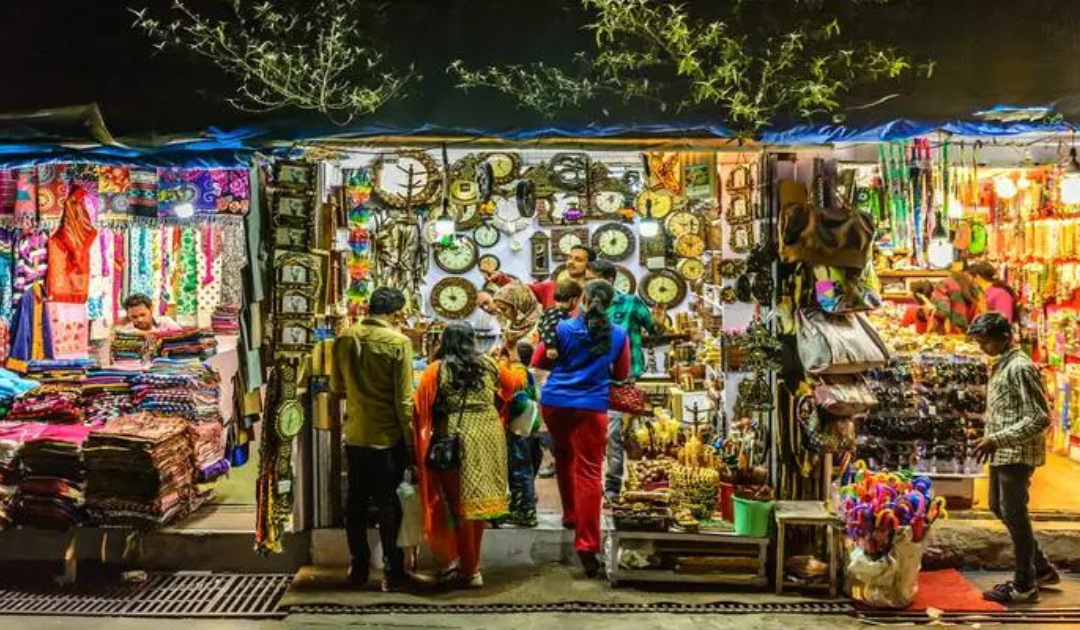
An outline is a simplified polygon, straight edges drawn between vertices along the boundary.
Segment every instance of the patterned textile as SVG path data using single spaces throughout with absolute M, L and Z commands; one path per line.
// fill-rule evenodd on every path
M 14 306 L 14 298 L 15 242 L 17 238 L 16 232 L 9 230 L 0 230 L 0 321 L 10 322 Z
M 78 189 L 64 201 L 64 213 L 61 225 L 48 240 L 47 249 L 47 293 L 52 301 L 85 304 L 89 294 L 90 272 L 90 250 L 93 246 L 98 232 L 94 227 L 85 202 L 88 197 L 84 190 Z
M 155 295 L 153 274 L 154 266 L 152 259 L 153 248 L 152 243 L 152 229 L 139 225 L 132 225 L 127 234 L 131 242 L 130 249 L 134 257 L 130 273 L 130 285 L 129 294 L 140 293 L 153 297 Z
M 37 167 L 38 186 L 37 190 L 38 208 L 39 219 L 43 221 L 55 221 L 61 218 L 64 208 L 64 204 L 71 190 L 68 165 L 62 164 L 55 165 L 43 165 Z
M 139 217 L 156 218 L 158 215 L 157 206 L 158 190 L 157 192 L 158 181 L 157 172 L 153 169 L 131 169 L 129 175 L 129 191 L 128 195 L 129 207 L 132 214 Z
M 37 170 L 32 167 L 17 170 L 16 193 L 14 212 L 16 222 L 22 225 L 27 225 L 35 221 L 37 217 Z
M 0 216 L 14 215 L 18 181 L 18 175 L 17 171 L 3 168 L 0 172 Z
M 179 280 L 176 301 L 177 307 L 176 311 L 178 320 L 183 325 L 193 322 L 198 315 L 198 295 L 199 279 L 198 256 L 198 235 L 197 228 L 191 227 L 184 227 L 181 233 L 180 246 L 180 257 L 178 267 Z
M 102 165 L 99 169 L 98 190 L 101 205 L 100 212 L 106 215 L 128 215 L 130 211 L 131 170 L 127 167 L 117 166 L 106 166 Z
M 238 223 L 228 223 L 221 226 L 222 234 L 222 243 L 218 253 L 221 260 L 221 291 L 220 302 L 223 306 L 240 307 L 244 300 L 243 269 L 246 264 L 246 245 L 242 225 Z
M 218 214 L 241 215 L 247 214 L 249 207 L 249 169 L 217 169 L 209 172 L 214 183 L 215 191 L 218 196 L 216 209 Z
M 112 234 L 106 234 L 104 229 L 99 230 L 99 236 L 91 246 L 89 252 L 89 275 L 87 309 L 87 317 L 91 320 L 97 320 L 103 317 L 104 300 L 109 295 L 105 288 L 103 273 L 103 251 L 112 241 Z
M 197 313 L 196 325 L 200 328 L 210 328 L 212 324 L 212 318 L 221 298 L 222 272 L 222 258 L 218 254 L 221 250 L 221 241 L 222 233 L 219 225 L 207 222 L 198 228 L 199 242 L 197 253 L 197 263 L 199 274 Z
M 364 313 L 373 287 L 372 273 L 372 245 L 371 241 L 372 213 L 368 205 L 372 192 L 371 172 L 366 169 L 348 170 L 346 177 L 346 195 L 350 205 L 347 218 L 349 234 L 348 241 L 349 246 L 348 267 L 349 284 L 346 292 L 349 316 L 356 317 Z
M 89 324 L 86 305 L 78 303 L 48 302 L 45 306 L 46 313 L 50 320 L 54 356 L 58 358 L 85 356 L 88 350 L 89 336 Z
M 73 164 L 68 169 L 72 193 L 77 189 L 81 189 L 85 192 L 84 202 L 91 220 L 96 221 L 101 211 L 99 196 L 99 165 L 89 163 Z
M 985 435 L 998 447 L 990 462 L 992 466 L 1023 464 L 1035 467 L 1044 465 L 1046 461 L 1046 431 L 1050 424 L 1049 416 L 1050 410 L 1046 392 L 1038 369 L 1022 349 L 1015 347 L 1008 350 L 998 358 L 993 367 L 988 387 Z
M 34 231 L 28 233 L 24 232 L 18 246 L 17 252 L 13 296 L 17 300 L 34 284 L 45 280 L 47 269 L 47 248 L 48 236 L 46 232 Z
M 190 174 L 195 172 L 177 168 L 160 169 L 158 174 L 157 203 L 157 216 L 163 218 L 177 218 L 176 207 L 182 204 L 190 204 L 194 211 L 200 194 L 200 186 Z
M 215 189 L 215 184 L 212 178 L 210 170 L 202 169 L 192 169 L 185 172 L 184 177 L 193 187 L 196 195 L 194 201 L 195 213 L 199 215 L 213 215 L 216 211 L 219 196 Z

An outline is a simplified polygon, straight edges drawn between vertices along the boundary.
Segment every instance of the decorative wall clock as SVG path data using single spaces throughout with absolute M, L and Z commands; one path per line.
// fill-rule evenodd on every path
M 467 318 L 475 311 L 476 305 L 477 291 L 473 284 L 465 278 L 457 277 L 449 277 L 441 280 L 433 287 L 430 296 L 431 306 L 437 314 L 447 319 L 458 320 Z
M 678 306 L 684 300 L 687 294 L 687 285 L 683 278 L 677 273 L 667 268 L 650 272 L 642 281 L 639 290 L 641 296 L 650 307 L 659 304 L 668 309 Z
M 495 186 L 503 186 L 518 178 L 521 168 L 521 159 L 518 153 L 510 152 L 489 152 L 480 154 L 480 159 L 490 165 L 492 170 Z
M 414 206 L 430 204 L 435 201 L 441 187 L 442 179 L 438 164 L 424 151 L 402 151 L 378 156 L 372 163 L 373 191 L 380 201 L 390 208 L 403 209 L 408 205 Z
M 549 235 L 546 232 L 538 230 L 530 237 L 531 274 L 535 277 L 545 277 L 551 274 L 551 243 Z
M 592 206 L 595 215 L 607 218 L 613 218 L 628 204 L 628 198 L 626 193 L 620 190 L 600 190 L 593 195 Z
M 592 236 L 591 242 L 599 258 L 614 261 L 625 260 L 633 254 L 635 243 L 635 234 L 626 224 L 612 222 L 605 224 L 596 229 Z
M 450 246 L 437 248 L 435 255 L 435 261 L 438 267 L 448 273 L 460 275 L 466 273 L 476 265 L 478 256 L 476 245 L 470 238 L 459 238 Z
M 485 254 L 479 257 L 477 265 L 481 272 L 489 273 L 491 272 L 498 271 L 501 267 L 501 260 L 496 256 L 492 254 Z
M 482 224 L 473 231 L 473 239 L 479 247 L 488 248 L 495 246 L 498 242 L 500 238 L 500 232 L 494 225 L 488 224 Z
M 637 281 L 635 275 L 627 268 L 620 265 L 615 265 L 616 274 L 616 278 L 614 282 L 614 287 L 619 291 L 628 294 L 632 294 L 636 291 L 637 285 Z
M 705 251 L 705 241 L 699 234 L 693 233 L 686 233 L 676 239 L 674 243 L 674 250 L 677 255 L 684 258 L 700 258 Z
M 677 265 L 676 270 L 683 278 L 690 282 L 694 282 L 703 278 L 706 273 L 706 267 L 700 258 L 687 258 L 680 261 Z
M 652 189 L 641 192 L 637 197 L 635 201 L 635 208 L 640 216 L 646 216 L 647 208 L 651 213 L 652 217 L 658 220 L 662 220 L 673 211 L 675 203 L 675 199 L 671 192 L 665 189 Z M 651 200 L 651 208 L 648 206 Z
M 702 221 L 701 217 L 693 212 L 683 210 L 674 212 L 668 216 L 665 222 L 665 228 L 668 233 L 673 239 L 677 239 L 685 234 L 701 234 L 702 230 Z
M 587 227 L 558 227 L 552 229 L 552 254 L 555 261 L 562 262 L 568 260 L 573 249 L 581 245 L 588 245 L 590 241 L 589 236 L 589 232 Z

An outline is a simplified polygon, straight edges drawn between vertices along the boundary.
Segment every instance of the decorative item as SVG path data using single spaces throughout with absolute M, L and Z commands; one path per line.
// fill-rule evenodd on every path
M 463 206 L 483 203 L 490 199 L 495 185 L 495 176 L 492 165 L 472 153 L 455 162 L 448 170 L 447 197 L 452 204 Z
M 503 186 L 518 178 L 521 170 L 521 159 L 518 153 L 512 152 L 489 152 L 480 154 L 479 158 L 489 165 L 490 165 L 494 179 L 493 182 L 495 186 Z
M 596 250 L 598 257 L 606 260 L 615 261 L 625 260 L 634 253 L 635 235 L 629 227 L 622 223 L 614 222 L 602 225 L 592 234 L 592 246 Z
M 433 203 L 437 198 L 441 188 L 441 178 L 439 166 L 425 151 L 404 151 L 402 152 L 380 155 L 371 164 L 374 194 L 382 203 L 391 208 L 397 209 Z
M 660 305 L 668 309 L 678 306 L 685 298 L 687 294 L 687 286 L 683 278 L 675 272 L 669 269 L 661 269 L 651 272 L 645 276 L 640 285 L 640 295 L 649 306 Z
M 348 315 L 358 317 L 363 311 L 373 288 L 372 267 L 373 269 L 371 232 L 374 222 L 373 214 L 369 204 L 372 196 L 371 175 L 369 169 L 357 169 L 344 171 L 343 206 L 348 208 L 347 218 L 348 244 L 347 264 L 348 286 L 346 290 Z M 429 224 L 434 228 L 434 221 Z
M 651 237 L 642 236 L 638 243 L 639 251 L 639 261 L 641 265 L 649 269 L 664 269 L 667 265 L 667 256 L 666 239 L 662 234 Z
M 678 262 L 676 269 L 681 276 L 688 281 L 694 282 L 704 278 L 706 271 L 705 265 L 700 258 L 686 258 Z
M 274 163 L 273 172 L 274 187 L 278 189 L 295 190 L 313 190 L 316 184 L 316 166 L 310 162 L 279 160 Z
M 729 259 L 716 259 L 715 261 L 718 267 L 718 274 L 725 279 L 733 279 L 738 277 L 746 271 L 746 262 L 741 259 L 727 258 Z
M 537 230 L 530 238 L 531 259 L 531 272 L 534 277 L 545 277 L 551 274 L 551 254 L 550 250 L 551 244 L 550 237 L 546 232 Z
M 477 291 L 473 284 L 465 278 L 457 277 L 449 277 L 441 280 L 433 287 L 430 296 L 432 307 L 441 317 L 452 320 L 459 320 L 467 318 L 474 312 L 476 307 Z
M 665 222 L 665 228 L 667 232 L 674 240 L 686 234 L 702 235 L 702 220 L 700 216 L 690 211 L 683 210 L 675 212 L 668 216 Z
M 294 399 L 283 401 L 278 407 L 276 415 L 276 428 L 278 435 L 287 440 L 295 438 L 300 432 L 304 423 L 305 417 L 303 408 L 298 401 Z
M 274 354 L 276 358 L 305 358 L 312 350 L 316 342 L 314 326 L 310 317 L 279 317 L 276 321 L 276 334 L 274 340 Z
M 496 256 L 492 254 L 484 254 L 478 258 L 478 267 L 482 272 L 489 273 L 497 271 L 501 268 L 501 260 Z
M 272 215 L 276 217 L 286 217 L 306 221 L 313 215 L 312 206 L 314 198 L 310 195 L 295 193 L 278 193 L 273 195 L 273 204 Z
M 750 252 L 755 244 L 753 225 L 749 223 L 732 226 L 732 229 L 729 243 L 731 250 L 736 253 L 744 254 Z
M 292 227 L 281 225 L 273 228 L 273 245 L 277 248 L 305 251 L 310 250 L 312 241 L 312 237 L 310 228 Z
M 657 184 L 672 195 L 677 195 L 682 192 L 680 152 L 651 152 L 645 156 L 651 181 Z
M 313 254 L 308 253 L 277 251 L 275 257 L 276 285 L 281 288 L 298 287 L 308 288 L 321 285 L 320 266 L 318 258 Z
M 599 190 L 593 196 L 592 207 L 596 215 L 603 217 L 615 217 L 628 203 L 628 198 L 627 194 L 620 190 Z
M 686 233 L 676 239 L 674 243 L 674 250 L 677 255 L 684 258 L 700 258 L 705 251 L 705 244 L 704 240 L 699 234 L 693 233 Z
M 536 215 L 537 211 L 537 198 L 535 192 L 535 184 L 531 181 L 527 180 L 523 180 L 517 183 L 515 190 L 515 199 L 517 203 L 519 217 L 530 218 Z
M 626 267 L 619 265 L 615 265 L 616 277 L 614 283 L 614 287 L 619 291 L 626 294 L 632 294 L 636 292 L 637 286 L 637 280 L 633 273 Z
M 435 259 L 436 265 L 445 272 L 452 274 L 464 274 L 473 268 L 477 264 L 478 252 L 475 244 L 470 238 L 455 238 L 449 246 L 436 248 Z
M 714 172 L 712 161 L 713 157 L 710 153 L 710 162 L 689 164 L 684 167 L 684 193 L 688 198 L 704 199 L 712 196 L 714 187 Z
M 749 223 L 753 220 L 752 211 L 749 195 L 740 193 L 738 194 L 732 194 L 729 204 L 725 219 L 729 225 L 734 226 Z
M 451 205 L 451 212 L 454 216 L 458 230 L 470 230 L 475 228 L 483 223 L 484 218 L 480 212 L 477 204 L 459 206 L 455 205 Z
M 635 201 L 635 207 L 639 215 L 643 217 L 651 214 L 652 217 L 659 221 L 663 220 L 669 214 L 673 211 L 675 204 L 675 197 L 671 192 L 665 189 L 650 189 L 642 192 L 638 195 Z M 648 206 L 649 202 L 651 202 L 651 207 Z
M 482 224 L 473 231 L 473 239 L 479 247 L 488 248 L 495 246 L 498 242 L 500 238 L 500 232 L 494 225 L 488 224 Z
M 299 288 L 289 289 L 278 288 L 277 293 L 277 312 L 282 316 L 288 317 L 299 316 L 304 316 L 315 317 L 316 300 L 311 290 Z
M 744 192 L 750 191 L 754 186 L 753 173 L 750 164 L 742 164 L 733 168 L 729 173 L 728 179 L 726 187 L 729 193 Z
M 553 245 L 553 250 L 552 255 L 554 260 L 558 262 L 563 262 L 568 260 L 573 249 L 581 245 L 587 245 L 590 241 L 588 227 L 558 227 L 552 229 L 552 234 L 551 238 Z

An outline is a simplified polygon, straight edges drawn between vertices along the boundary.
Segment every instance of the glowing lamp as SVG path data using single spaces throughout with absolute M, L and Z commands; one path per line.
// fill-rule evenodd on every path
M 450 213 L 448 207 L 448 202 L 444 200 L 440 216 L 437 218 L 435 228 L 436 236 L 440 239 L 448 237 L 454 234 L 456 226 L 455 218 Z
M 177 218 L 184 219 L 191 218 L 195 213 L 195 209 L 192 203 L 181 203 L 176 205 L 175 204 L 173 211 Z
M 1017 193 L 1017 186 L 1009 176 L 1005 175 L 1000 175 L 994 179 L 994 189 L 997 197 L 1004 200 L 1011 200 Z
M 646 199 L 646 210 L 645 215 L 640 220 L 638 226 L 639 232 L 642 237 L 649 238 L 657 236 L 660 228 L 659 223 L 656 218 L 652 216 L 652 199 Z
M 1070 151 L 1070 157 L 1068 162 L 1064 167 L 1062 175 L 1059 181 L 1059 189 L 1060 199 L 1063 204 L 1070 205 L 1080 204 L 1080 163 L 1077 162 L 1077 151 L 1073 147 Z

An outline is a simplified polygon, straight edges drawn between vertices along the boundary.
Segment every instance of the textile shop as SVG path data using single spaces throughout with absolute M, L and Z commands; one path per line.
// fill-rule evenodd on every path
M 197 168 L 73 160 L 5 164 L 0 173 L 0 352 L 7 366 L 0 373 L 0 526 L 63 529 L 87 525 L 122 525 L 145 529 L 172 524 L 215 498 L 215 487 L 227 481 L 231 468 L 243 466 L 249 457 L 250 424 L 244 424 L 245 411 L 235 411 L 233 393 L 242 404 L 249 370 L 238 361 L 246 245 L 243 221 L 249 210 L 250 170 L 244 162 Z M 133 294 L 148 297 L 147 330 L 137 329 L 122 304 Z

